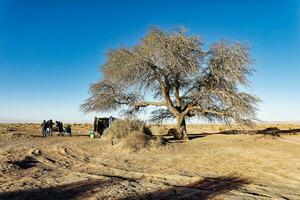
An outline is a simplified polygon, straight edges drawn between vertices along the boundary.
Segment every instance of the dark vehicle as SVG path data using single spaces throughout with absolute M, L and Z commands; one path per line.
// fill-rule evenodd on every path
M 104 118 L 99 118 L 95 117 L 94 120 L 94 132 L 99 134 L 102 135 L 105 129 L 109 127 L 113 120 L 117 119 L 110 116 L 109 118 L 103 117 Z

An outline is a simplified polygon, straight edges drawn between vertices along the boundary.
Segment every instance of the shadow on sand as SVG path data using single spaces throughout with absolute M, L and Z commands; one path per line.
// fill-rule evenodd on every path
M 232 130 L 224 131 L 217 134 L 249 134 L 256 135 L 254 134 L 267 135 L 280 137 L 282 135 L 287 134 L 285 135 L 292 134 L 300 134 L 300 129 L 294 129 L 282 130 L 276 127 L 271 127 L 260 130 Z
M 166 189 L 148 193 L 140 195 L 132 196 L 128 198 L 124 198 L 124 200 L 128 200 L 132 199 L 139 200 L 147 200 L 149 199 L 154 200 L 163 199 L 161 200 L 168 199 L 185 199 L 190 200 L 209 199 L 218 195 L 225 194 L 230 191 L 238 189 L 245 185 L 251 183 L 246 179 L 233 176 L 225 176 L 227 177 L 209 178 L 205 178 L 202 180 L 189 185 L 182 186 L 178 187 L 173 187 Z
M 300 134 L 300 129 L 294 129 L 282 130 L 275 127 L 271 127 L 261 130 L 239 130 L 235 129 L 223 131 L 212 133 L 203 133 L 189 134 L 188 136 L 190 140 L 191 140 L 208 136 L 209 135 L 219 134 L 228 135 L 242 134 L 259 135 L 270 136 L 279 137 L 282 135 L 296 134 Z
M 36 161 L 33 157 L 27 156 L 22 160 L 18 161 L 8 161 L 6 162 L 14 165 L 16 165 L 22 169 L 28 169 L 35 166 L 38 162 L 39 161 Z
M 117 180 L 107 180 L 89 179 L 91 180 L 86 180 L 58 186 L 54 187 L 36 189 L 28 190 L 21 191 L 7 192 L 0 193 L 0 199 L 15 200 L 41 200 L 39 199 L 48 200 L 56 200 L 61 199 L 68 200 L 77 198 L 81 196 L 87 198 L 94 195 L 93 190 L 98 189 L 102 187 L 106 187 L 115 182 Z
M 182 186 L 178 187 L 171 187 L 167 189 L 142 194 L 132 193 L 134 194 L 124 193 L 124 199 L 128 200 L 133 199 L 137 200 L 156 199 L 207 199 L 222 194 L 224 194 L 232 190 L 236 190 L 244 185 L 249 183 L 249 181 L 245 179 L 232 176 L 225 176 L 227 177 L 209 178 L 205 178 L 202 180 L 189 185 Z M 63 185 L 59 186 L 46 188 L 27 190 L 22 191 L 8 192 L 0 193 L 0 199 L 5 199 L 12 200 L 10 199 L 34 200 L 39 199 L 52 200 L 61 199 L 68 200 L 82 197 L 87 198 L 92 197 L 96 197 L 95 192 L 101 192 L 100 188 L 105 188 L 125 180 L 119 179 L 113 179 L 105 180 L 91 179 L 89 180 L 81 181 Z

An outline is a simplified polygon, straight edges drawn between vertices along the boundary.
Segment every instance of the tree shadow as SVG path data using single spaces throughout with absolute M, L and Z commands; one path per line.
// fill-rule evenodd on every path
M 194 134 L 188 134 L 188 139 L 191 140 L 199 138 L 205 137 L 214 133 L 196 133 Z M 183 140 L 177 139 L 173 136 L 167 135 L 162 136 L 170 143 L 182 143 L 187 141 L 188 140 Z
M 282 130 L 276 127 L 270 127 L 260 130 L 236 130 L 236 129 L 224 131 L 217 133 L 218 134 L 246 134 L 255 135 L 255 134 L 268 136 L 274 136 L 279 137 L 282 135 L 287 134 L 285 135 L 292 134 L 300 134 L 300 129 L 294 129 Z
M 141 194 L 124 194 L 124 200 L 134 199 L 136 200 L 153 199 L 206 199 L 214 197 L 218 195 L 224 194 L 233 190 L 237 190 L 243 186 L 250 183 L 247 179 L 241 178 L 234 176 L 223 176 L 225 177 L 209 178 L 204 178 L 203 180 L 187 185 L 169 188 L 152 192 Z M 125 180 L 124 179 L 114 178 L 106 180 L 92 179 L 81 181 L 71 183 L 53 187 L 35 189 L 0 193 L 0 199 L 15 200 L 21 199 L 24 200 L 34 200 L 39 199 L 48 200 L 65 199 L 63 200 L 77 199 L 81 197 L 87 198 L 94 197 L 95 193 L 101 192 L 101 188 L 109 187 L 118 183 Z
M 107 187 L 117 181 L 123 181 L 120 179 L 114 179 L 104 180 L 94 179 L 90 179 L 88 180 L 80 181 L 54 187 L 35 189 L 19 191 L 10 192 L 6 192 L 0 193 L 0 199 L 13 200 L 36 200 L 40 199 L 47 200 L 54 200 L 61 199 L 68 200 L 72 199 L 77 198 L 84 195 L 85 198 L 89 197 L 93 195 L 93 190 L 97 189 L 95 188 Z
M 199 138 L 205 137 L 214 133 L 198 133 L 196 134 L 188 134 L 189 141 L 190 140 L 191 140 Z
M 279 129 L 276 127 L 270 127 L 260 130 L 242 130 L 234 129 L 217 132 L 211 133 L 205 133 L 207 132 L 193 134 L 189 134 L 188 136 L 190 140 L 191 140 L 208 136 L 209 135 L 221 134 L 226 135 L 235 135 L 240 134 L 255 135 L 259 135 L 270 136 L 279 137 L 282 135 L 296 134 L 300 134 L 300 129 L 293 129 L 283 130 Z
M 209 178 L 205 178 L 192 184 L 187 185 L 178 187 L 173 187 L 166 189 L 162 190 L 134 196 L 124 198 L 124 200 L 136 199 L 137 200 L 149 200 L 170 199 L 187 199 L 191 200 L 207 199 L 212 198 L 218 195 L 225 194 L 233 190 L 236 190 L 251 182 L 247 179 L 241 178 L 234 176 L 223 176 L 225 177 Z
M 300 129 L 295 129 L 281 130 L 275 127 L 269 127 L 271 128 L 267 128 L 262 130 L 257 131 L 258 134 L 273 134 L 277 135 L 288 134 L 300 134 Z

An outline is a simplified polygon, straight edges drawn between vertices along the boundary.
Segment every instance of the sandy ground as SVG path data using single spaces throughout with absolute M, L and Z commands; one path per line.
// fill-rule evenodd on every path
M 124 151 L 104 142 L 99 138 L 92 139 L 87 137 L 89 125 L 76 125 L 72 127 L 76 134 L 71 137 L 54 136 L 45 138 L 40 137 L 38 125 L 30 124 L 0 124 L 0 199 L 296 199 L 300 199 L 300 135 L 297 131 L 298 126 L 292 125 L 280 127 L 294 134 L 285 134 L 280 137 L 241 134 L 233 135 L 213 133 L 219 131 L 224 131 L 225 127 L 209 126 L 190 126 L 188 131 L 195 134 L 189 142 L 180 143 L 174 142 L 162 147 L 147 149 L 137 152 Z

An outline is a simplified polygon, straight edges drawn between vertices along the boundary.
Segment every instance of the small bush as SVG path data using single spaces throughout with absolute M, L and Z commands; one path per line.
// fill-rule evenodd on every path
M 150 139 L 151 139 L 150 136 L 144 134 L 136 131 L 134 131 L 132 132 L 122 139 L 122 142 L 119 143 L 122 149 L 129 149 L 134 151 L 138 151 L 147 147 L 148 147 Z
M 148 126 L 147 127 L 144 121 L 138 120 L 128 118 L 123 120 L 114 120 L 110 127 L 104 130 L 103 137 L 109 141 L 113 145 L 123 150 L 138 151 L 147 147 L 156 147 L 160 145 L 165 144 L 165 141 L 160 136 L 159 138 L 152 135 L 152 133 Z
M 123 120 L 114 120 L 110 126 L 109 128 L 105 129 L 104 133 L 103 135 L 111 137 L 114 137 L 119 139 L 124 137 L 128 135 L 129 133 L 134 132 L 134 131 L 143 133 L 150 136 L 152 133 L 150 129 L 146 126 L 145 122 L 138 120 L 127 118 Z

